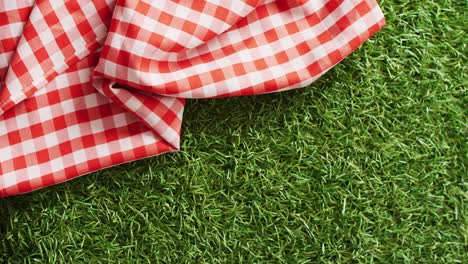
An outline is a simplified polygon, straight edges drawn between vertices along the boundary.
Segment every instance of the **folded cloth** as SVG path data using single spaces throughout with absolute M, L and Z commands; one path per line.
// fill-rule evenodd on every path
M 307 86 L 357 48 L 385 25 L 384 17 L 375 0 L 234 0 L 230 1 L 208 0 L 116 0 L 17 0 L 19 1 L 0 1 L 0 197 L 23 193 L 68 180 L 107 167 L 179 149 L 183 109 L 186 98 L 208 98 L 251 95 L 281 91 Z

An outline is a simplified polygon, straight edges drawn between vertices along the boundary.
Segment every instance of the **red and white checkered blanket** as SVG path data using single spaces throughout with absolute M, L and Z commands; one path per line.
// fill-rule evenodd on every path
M 0 197 L 23 193 L 71 179 L 96 170 L 178 149 L 185 98 L 206 98 L 251 95 L 281 91 L 307 86 L 344 58 L 384 26 L 384 17 L 375 0 L 234 0 L 230 1 L 210 0 L 63 0 L 0 0 Z

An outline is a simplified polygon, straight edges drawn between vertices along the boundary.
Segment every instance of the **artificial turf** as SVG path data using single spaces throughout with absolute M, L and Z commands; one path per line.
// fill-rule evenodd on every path
M 466 21 L 467 1 L 432 0 L 431 1 L 381 0 L 380 4 L 386 16 L 387 26 L 358 50 L 308 88 L 286 92 L 252 97 L 189 101 L 185 113 L 181 151 L 118 166 L 28 194 L 0 200 L 0 263 L 36 262 L 117 263 L 153 263 L 164 262 L 187 263 L 315 263 L 319 262 L 468 263 L 467 203 L 467 130 Z

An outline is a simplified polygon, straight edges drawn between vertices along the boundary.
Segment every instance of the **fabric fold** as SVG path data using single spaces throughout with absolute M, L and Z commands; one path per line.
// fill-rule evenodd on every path
M 0 144 L 0 197 L 23 193 L 68 180 L 107 167 L 179 149 L 183 112 L 186 99 L 253 95 L 306 87 L 346 57 L 385 25 L 384 16 L 375 0 L 239 0 L 229 1 L 111 0 L 70 0 L 64 1 L 42 0 L 0 2 L 0 24 Z
M 92 1 L 84 0 L 76 1 L 36 1 L 29 16 L 29 20 L 24 28 L 6 75 L 4 84 L 0 91 L 0 115 L 44 86 L 55 77 L 87 56 L 100 47 L 106 36 L 107 28 L 112 13 L 114 0 L 100 1 L 96 0 Z
M 131 113 L 156 134 L 170 144 L 177 150 L 180 146 L 180 137 L 182 122 L 182 117 L 185 103 L 185 99 L 181 98 L 166 97 L 128 90 L 128 88 L 123 89 L 119 88 L 119 84 L 103 78 L 93 78 L 93 87 L 114 102 Z
M 5 1 L 0 2 L 0 89 L 3 85 L 4 79 L 9 67 L 12 58 L 16 50 L 18 42 L 22 34 L 24 26 L 27 22 L 35 0 L 22 0 L 20 1 L 16 1 L 15 5 L 11 6 Z
M 185 5 L 169 1 L 174 14 L 169 15 L 164 12 L 166 5 L 149 4 L 145 1 L 118 1 L 108 35 L 103 48 L 102 54 L 94 74 L 134 88 L 165 96 L 189 98 L 203 98 L 261 94 L 307 86 L 358 47 L 384 25 L 384 17 L 375 0 L 319 0 L 317 1 L 272 1 L 256 2 L 255 9 L 248 12 L 227 30 L 220 31 L 217 35 L 205 39 L 206 27 L 203 23 L 193 24 L 194 17 L 209 16 L 204 9 L 186 9 Z M 222 28 L 229 23 L 222 20 L 218 17 L 211 17 L 209 25 L 215 28 Z M 210 10 L 216 10 L 220 4 L 212 4 Z M 233 1 L 252 7 L 246 1 Z M 186 11 L 178 13 L 178 9 Z

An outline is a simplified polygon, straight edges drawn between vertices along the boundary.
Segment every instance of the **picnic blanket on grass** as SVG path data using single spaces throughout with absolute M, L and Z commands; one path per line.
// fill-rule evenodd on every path
M 385 25 L 384 16 L 375 0 L 178 0 L 16 0 L 0 0 L 0 197 L 20 194 L 69 180 L 94 171 L 119 164 L 179 149 L 182 120 L 185 100 L 192 98 L 213 98 L 262 94 L 303 87 L 313 82 L 357 48 Z

